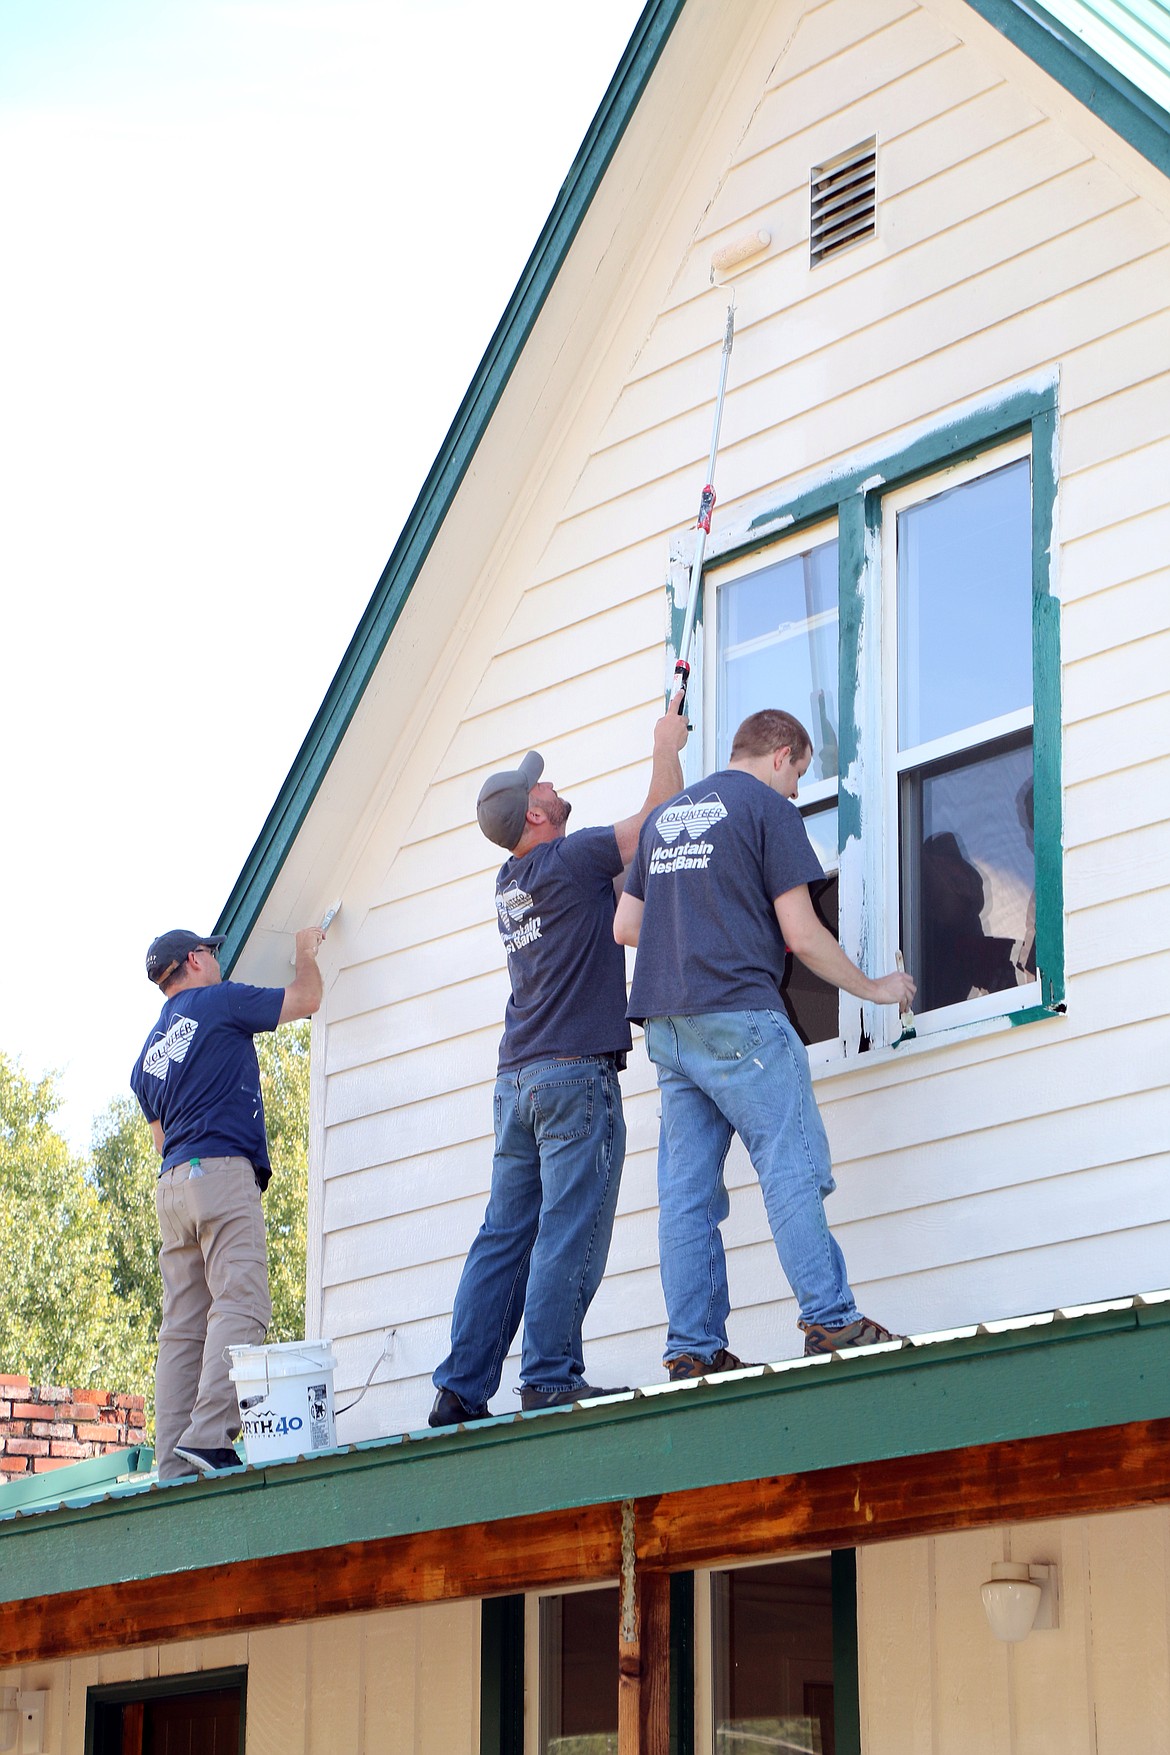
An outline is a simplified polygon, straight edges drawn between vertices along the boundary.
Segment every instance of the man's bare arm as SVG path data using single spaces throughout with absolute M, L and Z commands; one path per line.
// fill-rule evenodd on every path
M 682 790 L 683 778 L 679 755 L 687 740 L 688 729 L 685 715 L 678 712 L 680 696 L 676 694 L 672 699 L 668 711 L 655 723 L 652 768 L 649 790 L 641 808 L 635 815 L 614 824 L 614 831 L 623 865 L 628 864 L 636 850 L 640 830 L 650 812 Z
M 865 976 L 846 954 L 814 912 L 807 885 L 800 885 L 775 899 L 774 908 L 785 943 L 797 958 L 818 977 L 860 999 L 879 1004 L 910 1005 L 917 986 L 910 975 L 895 971 L 874 980 Z
M 634 948 L 638 945 L 644 906 L 643 901 L 624 891 L 617 904 L 613 930 L 615 939 L 620 944 Z
M 298 931 L 296 938 L 296 962 L 293 982 L 285 988 L 278 1024 L 311 1016 L 318 1010 L 323 994 L 323 981 L 317 960 L 318 951 L 325 938 L 318 926 Z
M 149 1124 L 153 1140 L 156 1150 L 161 1157 L 164 1153 L 164 1136 L 161 1122 L 153 1119 Z

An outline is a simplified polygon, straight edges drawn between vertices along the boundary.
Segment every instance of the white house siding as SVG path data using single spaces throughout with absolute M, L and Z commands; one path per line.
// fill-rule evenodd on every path
M 536 746 L 583 823 L 610 821 L 637 806 L 664 678 L 664 582 L 670 537 L 691 521 L 706 458 L 724 302 L 706 286 L 711 249 L 759 223 L 773 231 L 772 251 L 739 283 L 739 323 L 723 429 L 716 524 L 770 507 L 833 467 L 875 456 L 986 397 L 1047 372 L 1060 380 L 1059 591 L 1063 604 L 1067 1017 L 997 1034 L 913 1047 L 827 1072 L 817 1082 L 840 1183 L 829 1210 L 863 1308 L 900 1329 L 921 1330 L 1164 1285 L 1170 1241 L 1166 996 L 1170 978 L 1170 724 L 1165 679 L 1170 672 L 1170 314 L 1170 220 L 1154 174 L 970 12 L 951 0 L 831 0 L 735 10 L 712 9 L 711 57 L 738 112 L 695 116 L 662 219 L 664 244 L 642 278 L 659 305 L 630 347 L 620 323 L 579 398 L 577 421 L 590 419 L 583 468 L 550 436 L 549 457 L 530 481 L 506 484 L 525 521 L 435 675 L 437 710 L 417 730 L 410 781 L 382 774 L 346 884 L 346 928 L 318 1031 L 316 1206 L 324 1234 L 310 1287 L 310 1323 L 337 1341 L 345 1384 L 359 1384 L 393 1329 L 383 1381 L 340 1429 L 350 1439 L 422 1423 L 462 1261 L 481 1218 L 490 1169 L 490 1092 L 506 986 L 491 900 L 494 856 L 473 822 L 481 779 Z M 601 1382 L 657 1379 L 665 1321 L 657 1274 L 654 1082 L 640 1046 L 624 1079 L 630 1149 L 609 1271 L 589 1318 L 588 1369 Z M 738 1154 L 729 1162 L 733 1348 L 751 1358 L 785 1357 L 799 1342 L 750 1169 Z M 813 272 L 807 266 L 808 169 L 873 133 L 878 137 L 879 237 Z M 496 1408 L 513 1406 L 514 1357 Z M 694 238 L 682 257 L 672 244 L 683 222 Z
M 1091 1518 L 954 1534 L 866 1548 L 859 1553 L 859 1648 L 863 1746 L 867 1755 L 1166 1755 L 1170 1722 L 1170 1512 L 1162 1507 Z M 1059 1626 L 1011 1647 L 993 1639 L 978 1594 L 994 1560 L 1009 1559 L 1057 1565 Z
M 49 1691 L 46 1748 L 53 1755 L 84 1755 L 87 1690 L 91 1688 L 242 1666 L 247 1668 L 245 1755 L 477 1755 L 480 1740 L 479 1711 L 480 1605 L 462 1602 L 335 1619 L 38 1665 L 0 1673 L 0 1685 Z

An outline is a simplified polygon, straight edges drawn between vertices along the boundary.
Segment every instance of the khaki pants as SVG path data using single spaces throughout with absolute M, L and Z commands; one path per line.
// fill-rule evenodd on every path
M 156 1199 L 162 1242 L 159 1259 L 164 1304 L 156 1372 L 156 1458 L 160 1480 L 191 1473 L 190 1465 L 175 1455 L 175 1444 L 202 1449 L 228 1448 L 240 1428 L 238 1405 L 224 1350 L 229 1346 L 261 1344 L 271 1317 L 265 1234 L 260 1195 L 251 1163 L 243 1157 L 204 1158 L 196 1167 L 184 1162 L 160 1176 Z

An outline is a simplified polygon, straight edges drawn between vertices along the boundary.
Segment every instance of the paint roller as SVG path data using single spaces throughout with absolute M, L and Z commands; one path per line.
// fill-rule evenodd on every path
M 689 653 L 693 636 L 707 537 L 710 533 L 711 516 L 716 500 L 714 477 L 728 369 L 734 338 L 735 297 L 733 288 L 727 315 L 706 481 L 701 494 L 697 525 L 698 533 L 692 562 L 687 606 L 675 670 L 675 687 L 679 694 L 679 713 L 684 715 L 690 672 Z M 709 278 L 714 286 L 723 286 L 735 270 L 767 249 L 771 243 L 771 232 L 758 228 L 713 252 Z

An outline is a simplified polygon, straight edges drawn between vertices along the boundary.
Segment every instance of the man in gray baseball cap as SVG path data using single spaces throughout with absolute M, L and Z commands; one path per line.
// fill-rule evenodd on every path
M 438 1427 L 489 1417 L 488 1403 L 500 1384 L 503 1362 L 523 1318 L 521 1405 L 527 1412 L 615 1392 L 586 1382 L 581 1325 L 604 1272 L 624 1160 L 625 1128 L 618 1077 L 629 1049 L 624 955 L 613 940 L 615 881 L 631 858 L 645 817 L 683 786 L 679 755 L 688 735 L 677 697 L 655 726 L 650 788 L 638 812 L 612 826 L 565 833 L 571 806 L 544 777 L 544 759 L 530 751 L 517 768 L 493 773 L 480 789 L 476 814 L 484 836 L 509 853 L 496 878 L 495 906 L 511 982 L 494 1095 L 495 1149 L 487 1213 L 466 1261 L 454 1302 L 450 1352 L 433 1374 L 437 1393 L 429 1424 Z

